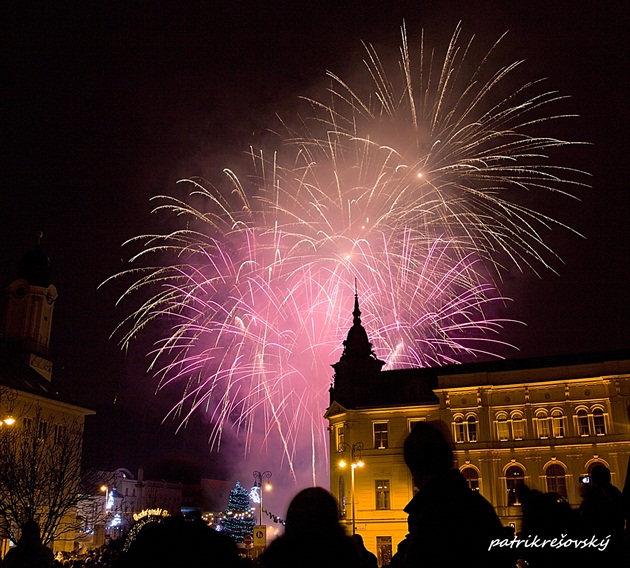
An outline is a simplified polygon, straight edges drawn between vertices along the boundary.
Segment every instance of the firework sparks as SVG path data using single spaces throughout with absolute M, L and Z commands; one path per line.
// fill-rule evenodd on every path
M 168 234 L 137 237 L 143 250 L 131 260 L 142 265 L 122 274 L 135 277 L 125 296 L 148 290 L 151 295 L 121 325 L 125 346 L 148 325 L 165 321 L 167 330 L 154 349 L 151 370 L 161 378 L 160 385 L 181 385 L 181 402 L 171 411 L 184 425 L 193 412 L 208 413 L 211 423 L 210 443 L 218 448 L 225 427 L 242 430 L 249 451 L 257 432 L 264 431 L 264 443 L 280 440 L 284 460 L 293 473 L 297 449 L 308 446 L 313 463 L 326 464 L 326 434 L 322 420 L 330 378 L 330 365 L 348 328 L 353 283 L 358 279 L 365 324 L 380 356 L 392 367 L 437 365 L 498 351 L 502 321 L 488 316 L 493 305 L 505 302 L 494 284 L 504 265 L 550 267 L 541 230 L 557 222 L 511 199 L 521 191 L 567 191 L 575 171 L 546 164 L 545 151 L 570 143 L 531 133 L 554 117 L 539 113 L 563 97 L 547 92 L 535 93 L 538 83 L 528 83 L 493 102 L 519 63 L 486 74 L 487 58 L 470 76 L 463 72 L 470 44 L 460 47 L 460 29 L 456 30 L 440 67 L 421 50 L 419 71 L 415 73 L 403 29 L 399 85 L 389 80 L 374 48 L 367 46 L 366 66 L 373 87 L 363 94 L 332 74 L 329 103 L 308 100 L 310 110 L 298 129 L 283 123 L 284 146 L 270 158 L 252 149 L 252 170 L 244 181 L 229 170 L 220 188 L 201 180 L 184 180 L 192 189 L 187 201 L 161 195 L 157 209 L 177 218 L 182 227 Z

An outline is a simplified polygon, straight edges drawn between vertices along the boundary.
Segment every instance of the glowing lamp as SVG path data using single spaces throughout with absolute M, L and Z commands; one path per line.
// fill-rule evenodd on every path
M 346 464 L 345 460 L 340 460 L 339 462 L 339 466 L 342 468 L 346 467 L 347 464 Z
M 12 417 L 10 416 L 3 420 L 3 422 L 8 425 L 10 425 L 9 426 L 14 424 L 16 420 Z

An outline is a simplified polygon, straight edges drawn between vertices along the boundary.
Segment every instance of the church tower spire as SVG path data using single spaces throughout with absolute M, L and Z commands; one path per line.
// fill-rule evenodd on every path
M 355 299 L 353 315 L 353 324 L 356 325 L 360 325 L 361 323 L 361 318 L 360 320 L 361 313 L 359 307 L 358 295 L 357 282 L 355 278 Z
M 378 375 L 385 363 L 377 358 L 373 350 L 366 331 L 362 324 L 357 287 L 355 280 L 355 292 L 353 316 L 353 324 L 349 331 L 346 339 L 343 343 L 344 349 L 339 361 L 332 365 L 335 372 L 334 377 L 334 383 L 330 396 L 338 400 L 353 396 L 353 392 L 361 388 L 365 381 Z

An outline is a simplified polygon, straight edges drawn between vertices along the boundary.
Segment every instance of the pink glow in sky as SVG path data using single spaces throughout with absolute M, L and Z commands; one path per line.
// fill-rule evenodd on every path
M 548 127 L 561 96 L 544 90 L 539 82 L 513 84 L 518 63 L 492 69 L 487 58 L 472 65 L 468 59 L 469 46 L 458 27 L 440 60 L 426 46 L 415 56 L 403 30 L 400 61 L 387 70 L 372 47 L 366 47 L 365 77 L 352 85 L 330 73 L 331 89 L 319 100 L 305 100 L 307 109 L 298 120 L 281 122 L 277 151 L 251 150 L 251 169 L 245 173 L 228 171 L 218 185 L 200 179 L 182 180 L 182 196 L 157 196 L 156 213 L 163 214 L 174 229 L 132 240 L 142 248 L 123 277 L 134 279 L 124 295 L 144 298 L 120 327 L 125 346 L 149 325 L 159 334 L 150 366 L 162 385 L 181 388 L 181 402 L 169 412 L 185 426 L 188 417 L 201 411 L 208 417 L 210 447 L 222 449 L 225 439 L 240 438 L 246 463 L 285 472 L 300 486 L 327 483 L 327 433 L 323 418 L 334 364 L 350 324 L 356 280 L 364 325 L 379 357 L 391 368 L 437 365 L 502 354 L 509 347 L 501 334 L 510 302 L 500 294 L 501 274 L 505 269 L 534 270 L 553 268 L 554 256 L 542 237 L 550 226 L 561 224 L 523 204 L 550 191 L 569 193 L 581 173 L 557 166 L 545 157 L 557 147 L 572 144 L 538 133 Z M 261 450 L 274 464 L 259 465 Z

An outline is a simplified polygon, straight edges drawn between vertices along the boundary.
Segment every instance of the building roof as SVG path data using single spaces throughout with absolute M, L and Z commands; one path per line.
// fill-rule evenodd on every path
M 17 356 L 4 344 L 0 344 L 0 388 L 3 387 L 41 397 L 53 401 L 74 406 L 78 408 L 82 408 L 86 414 L 93 414 L 94 411 L 84 408 L 76 401 L 61 391 L 50 381 L 45 378 L 27 364 L 24 360 Z
M 523 359 L 509 359 L 436 367 L 388 370 L 370 375 L 356 376 L 354 380 L 345 380 L 331 387 L 331 403 L 336 402 L 346 409 L 373 408 L 399 406 L 419 406 L 439 403 L 433 389 L 507 384 L 593 377 L 628 373 L 630 368 L 630 348 L 628 350 L 553 356 Z
M 439 387 L 444 388 L 472 385 L 492 385 L 540 382 L 555 380 L 571 379 L 628 373 L 630 358 L 630 349 L 624 350 L 549 356 L 532 358 L 510 359 L 438 367 L 433 370 L 439 378 Z

